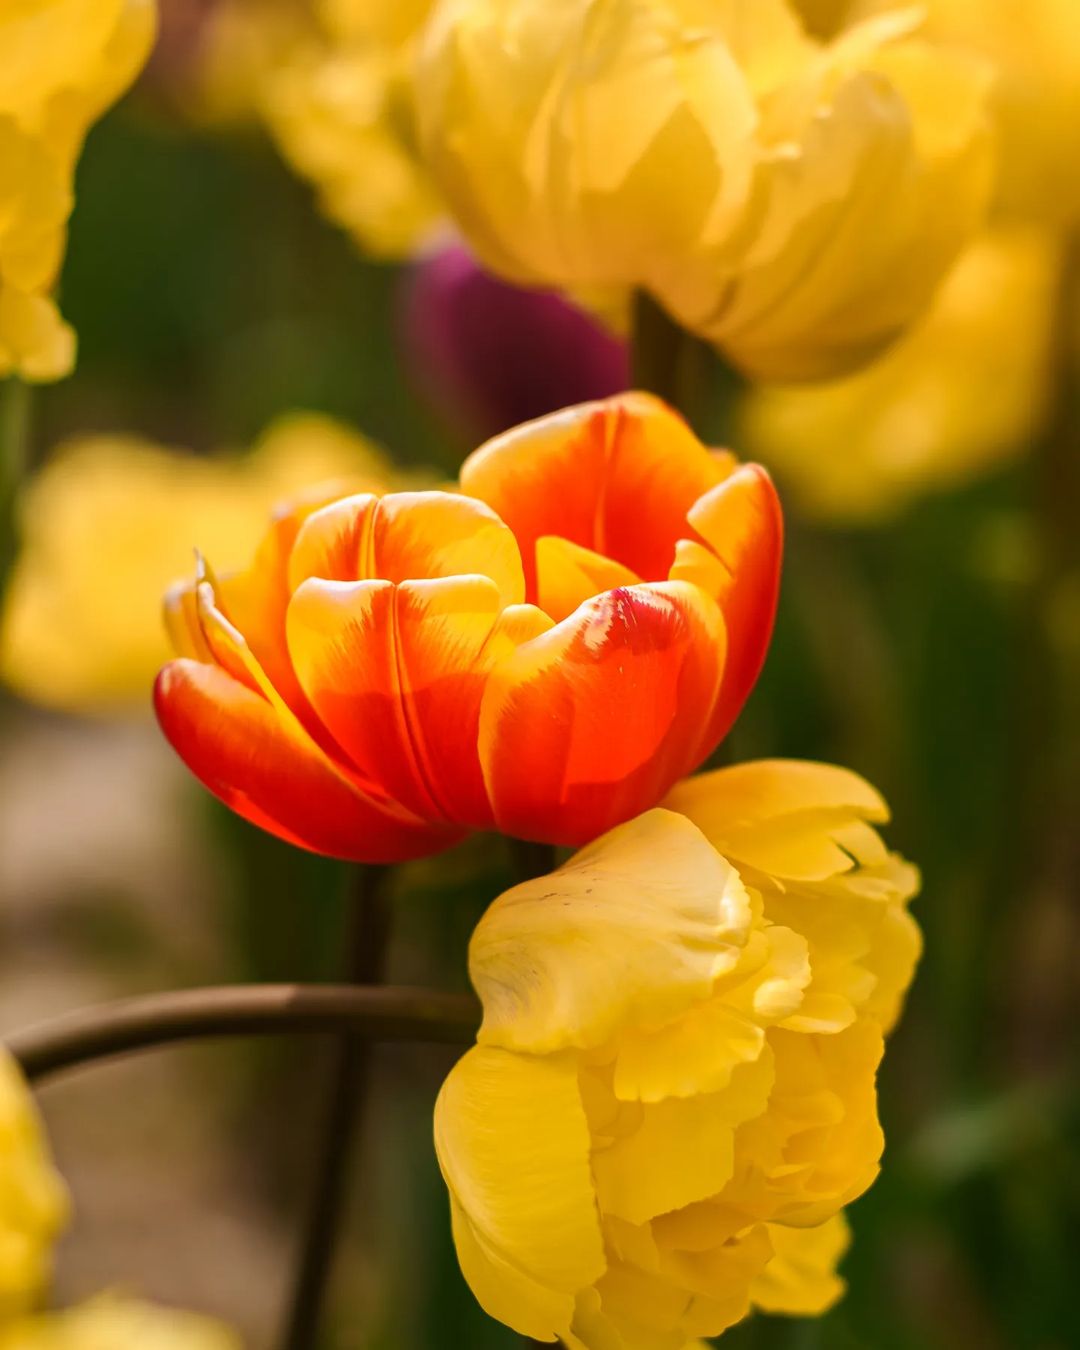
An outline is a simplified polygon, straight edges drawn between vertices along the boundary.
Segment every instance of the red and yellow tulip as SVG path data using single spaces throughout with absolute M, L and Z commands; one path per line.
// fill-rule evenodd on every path
M 363 861 L 391 861 L 437 852 L 472 830 L 494 829 L 525 838 L 576 846 L 648 808 L 705 760 L 729 729 L 757 678 L 771 634 L 783 538 L 779 504 L 766 472 L 704 447 L 675 413 L 649 395 L 628 394 L 543 417 L 483 445 L 462 467 L 460 492 L 367 493 L 303 506 L 277 518 L 248 571 L 219 581 L 204 563 L 195 582 L 169 598 L 168 619 L 180 656 L 158 676 L 155 705 L 165 734 L 192 771 L 236 812 L 280 837 L 318 852 Z

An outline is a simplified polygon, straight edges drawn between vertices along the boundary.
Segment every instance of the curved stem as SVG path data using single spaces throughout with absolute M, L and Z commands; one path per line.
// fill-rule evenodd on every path
M 379 1041 L 423 1041 L 463 1044 L 471 1043 L 480 1020 L 478 1007 L 472 998 L 404 987 L 357 988 L 352 986 L 279 984 L 206 987 L 125 999 L 65 1015 L 5 1037 L 4 1043 L 30 1081 L 40 1081 L 60 1072 L 108 1058 L 194 1039 L 289 1033 L 305 1034 L 348 1031 L 351 1035 Z

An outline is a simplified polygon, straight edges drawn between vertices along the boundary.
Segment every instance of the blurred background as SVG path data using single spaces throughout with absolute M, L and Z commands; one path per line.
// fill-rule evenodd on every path
M 242 561 L 271 502 L 303 472 L 448 478 L 477 439 L 510 417 L 620 386 L 622 353 L 589 345 L 592 384 L 576 389 L 581 363 L 542 391 L 526 380 L 517 402 L 493 408 L 430 351 L 470 340 L 465 306 L 494 303 L 416 268 L 371 262 L 321 214 L 254 118 L 210 113 L 188 84 L 191 34 L 203 5 L 166 6 L 166 38 L 142 84 L 92 132 L 82 162 L 61 297 L 81 344 L 76 374 L 32 397 L 30 447 L 45 476 L 27 499 L 26 550 L 9 597 L 0 724 L 0 1032 L 120 994 L 214 982 L 335 978 L 345 870 L 264 838 L 217 806 L 186 774 L 152 724 L 148 678 L 159 657 L 155 596 L 198 544 Z M 982 454 L 943 468 L 931 437 L 921 462 L 893 464 L 872 482 L 840 420 L 821 420 L 794 468 L 769 449 L 774 424 L 807 430 L 810 411 L 751 407 L 730 380 L 712 379 L 697 429 L 766 460 L 784 484 L 790 539 L 777 635 L 763 678 L 729 743 L 731 757 L 809 757 L 853 766 L 882 789 L 895 813 L 888 840 L 922 867 L 926 956 L 880 1083 L 888 1152 L 881 1180 L 853 1209 L 848 1297 L 820 1323 L 757 1318 L 725 1336 L 725 1347 L 848 1350 L 1059 1350 L 1080 1344 L 1074 1269 L 1080 1245 L 1080 1107 L 1075 1036 L 1080 945 L 1080 589 L 1059 556 L 1079 518 L 1062 454 L 1080 458 L 1070 369 L 1053 390 L 1032 373 L 1023 410 Z M 286 1297 L 328 1062 L 315 1041 L 174 1048 L 73 1074 L 43 1088 L 39 1098 L 78 1217 L 60 1252 L 57 1303 L 112 1285 L 226 1317 L 255 1349 L 271 1345 Z M 498 1350 L 519 1342 L 479 1311 L 457 1270 L 430 1134 L 430 1108 L 453 1051 L 397 1045 L 377 1052 L 374 1094 L 324 1334 L 324 1350 Z M 467 936 L 483 908 L 511 879 L 500 840 L 478 838 L 441 861 L 398 869 L 390 979 L 463 990 Z M 37 519 L 69 520 L 64 474 L 87 483 L 97 471 L 87 445 L 119 466 L 58 537 L 36 541 Z M 890 392 L 890 421 L 917 443 L 924 388 Z M 1022 284 L 1002 342 L 1023 339 L 1023 306 L 1054 286 L 1037 267 Z M 125 564 L 149 538 L 162 547 L 165 576 L 126 584 Z M 995 363 L 964 359 L 976 406 L 1002 393 Z M 800 485 L 815 455 L 842 489 L 823 502 Z M 1000 299 L 999 274 L 970 272 L 964 304 Z M 202 503 L 227 477 L 237 508 L 210 520 Z M 140 648 L 111 657 L 105 634 L 131 629 Z M 36 640 L 59 622 L 64 636 L 52 656 Z M 166 511 L 187 513 L 177 555 Z M 440 303 L 464 325 L 439 338 Z M 949 327 L 939 349 L 956 359 L 962 339 Z M 54 573 L 73 569 L 78 578 L 58 598 Z M 145 443 L 178 449 L 184 470 Z

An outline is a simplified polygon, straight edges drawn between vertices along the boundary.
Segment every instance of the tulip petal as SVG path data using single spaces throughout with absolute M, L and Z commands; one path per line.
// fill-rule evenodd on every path
M 524 583 L 518 543 L 509 529 L 486 504 L 468 497 L 439 491 L 390 493 L 383 497 L 363 493 L 333 502 L 309 517 L 298 534 L 289 563 L 289 586 L 295 591 L 308 577 L 345 582 L 382 579 L 397 582 L 475 574 L 489 577 L 496 585 L 503 607 L 524 600 Z
M 677 540 L 687 534 L 686 518 L 693 503 L 730 473 L 730 461 L 712 456 L 674 411 L 651 395 L 630 392 L 605 401 L 582 404 L 511 430 L 481 446 L 461 467 L 462 490 L 488 503 L 512 529 L 520 545 L 530 599 L 537 597 L 536 547 L 543 536 L 555 536 L 614 560 L 649 582 L 665 579 L 674 559 Z
M 762 668 L 773 629 L 779 590 L 783 545 L 783 520 L 780 504 L 770 476 L 760 466 L 743 465 L 689 508 L 688 521 L 722 563 L 727 576 L 720 590 L 709 589 L 713 577 L 693 566 L 687 571 L 675 565 L 671 577 L 698 582 L 713 595 L 723 613 L 729 636 L 729 648 L 720 695 L 709 735 L 713 745 L 718 744 L 734 722 L 753 687 Z
M 836 1267 L 850 1245 L 852 1232 L 842 1211 L 816 1227 L 792 1227 L 769 1223 L 768 1230 L 774 1254 L 766 1268 L 751 1284 L 751 1299 L 755 1306 L 766 1312 L 806 1316 L 822 1315 L 844 1294 L 845 1282 L 836 1272 Z
M 633 1114 L 637 1127 L 616 1137 L 608 1147 L 594 1152 L 592 1164 L 601 1211 L 639 1225 L 677 1208 L 717 1195 L 731 1179 L 734 1168 L 734 1132 L 737 1126 L 760 1115 L 766 1107 L 774 1075 L 772 1057 L 767 1047 L 756 1061 L 737 1066 L 725 1090 L 683 1099 L 674 1097 L 657 1103 L 631 1104 L 622 1109 Z
M 655 809 L 609 832 L 553 873 L 522 884 L 503 894 L 491 905 L 476 928 L 469 949 L 469 974 L 485 1008 L 479 1043 L 535 1053 L 603 1045 L 620 1027 L 658 1025 L 709 996 L 718 977 L 734 968 L 747 941 L 752 916 L 749 900 L 736 872 L 686 819 Z
M 217 667 L 182 658 L 164 667 L 155 686 L 155 709 L 165 735 L 190 770 L 205 786 L 241 816 L 282 839 L 307 849 L 354 861 L 391 862 L 435 853 L 455 842 L 459 835 L 411 820 L 361 794 L 310 741 L 287 730 L 268 701 Z
M 787 880 L 820 881 L 857 867 L 850 840 L 843 837 L 841 829 L 858 820 L 885 822 L 889 810 L 876 790 L 858 775 L 840 767 L 807 761 L 765 760 L 741 764 L 688 778 L 669 794 L 665 804 L 693 820 L 722 854 Z
M 606 1266 L 589 1165 L 589 1133 L 577 1083 L 576 1062 L 572 1056 L 527 1057 L 488 1048 L 473 1048 L 458 1062 L 443 1085 L 435 1109 L 434 1127 L 437 1156 L 453 1200 L 455 1240 L 464 1273 L 483 1308 L 525 1336 L 549 1341 L 569 1333 L 576 1293 L 594 1283 Z
M 629 569 L 612 560 L 557 536 L 543 536 L 536 541 L 537 605 L 556 622 L 565 619 L 581 605 L 601 593 L 640 582 L 641 578 Z
M 595 598 L 547 633 L 521 646 L 510 659 L 494 668 L 484 695 L 480 721 L 480 758 L 497 825 L 505 834 L 577 846 L 656 803 L 677 779 L 697 765 L 712 746 L 704 742 L 724 663 L 725 635 L 718 608 L 701 590 L 685 582 L 669 582 L 614 590 Z
M 287 622 L 289 647 L 301 685 L 315 710 L 364 777 L 376 782 L 386 794 L 422 818 L 447 820 L 480 828 L 493 824 L 477 753 L 478 722 L 487 669 L 518 641 L 542 631 L 549 622 L 540 612 L 522 605 L 503 612 L 498 586 L 485 575 L 394 583 L 386 580 L 328 581 L 312 578 L 302 583 L 291 601 Z

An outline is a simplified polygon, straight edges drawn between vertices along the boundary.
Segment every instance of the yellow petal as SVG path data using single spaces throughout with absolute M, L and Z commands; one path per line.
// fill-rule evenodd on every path
M 576 1292 L 592 1284 L 606 1268 L 589 1164 L 589 1135 L 578 1086 L 575 1058 L 562 1055 L 539 1058 L 479 1047 L 468 1052 L 449 1074 L 435 1106 L 435 1140 L 439 1163 L 453 1199 L 455 1239 L 465 1275 L 483 1308 L 524 1335 L 548 1341 L 569 1332 Z
M 850 1229 L 844 1214 L 840 1213 L 815 1228 L 797 1228 L 774 1224 L 767 1225 L 774 1254 L 766 1268 L 751 1284 L 751 1299 L 755 1306 L 767 1312 L 806 1316 L 820 1315 L 834 1305 L 843 1294 L 846 1285 L 836 1272 L 836 1267 L 851 1243 Z
M 600 554 L 557 536 L 542 536 L 536 541 L 537 603 L 555 622 L 560 622 L 587 600 L 602 592 L 638 583 L 641 578 L 628 568 Z
M 709 995 L 715 979 L 734 966 L 751 930 L 750 903 L 739 877 L 687 819 L 656 809 L 609 832 L 550 875 L 519 885 L 496 900 L 481 920 L 470 943 L 469 962 L 471 978 L 485 1008 L 479 1043 L 542 1053 L 558 1048 L 598 1046 L 627 1026 L 658 1026 Z

